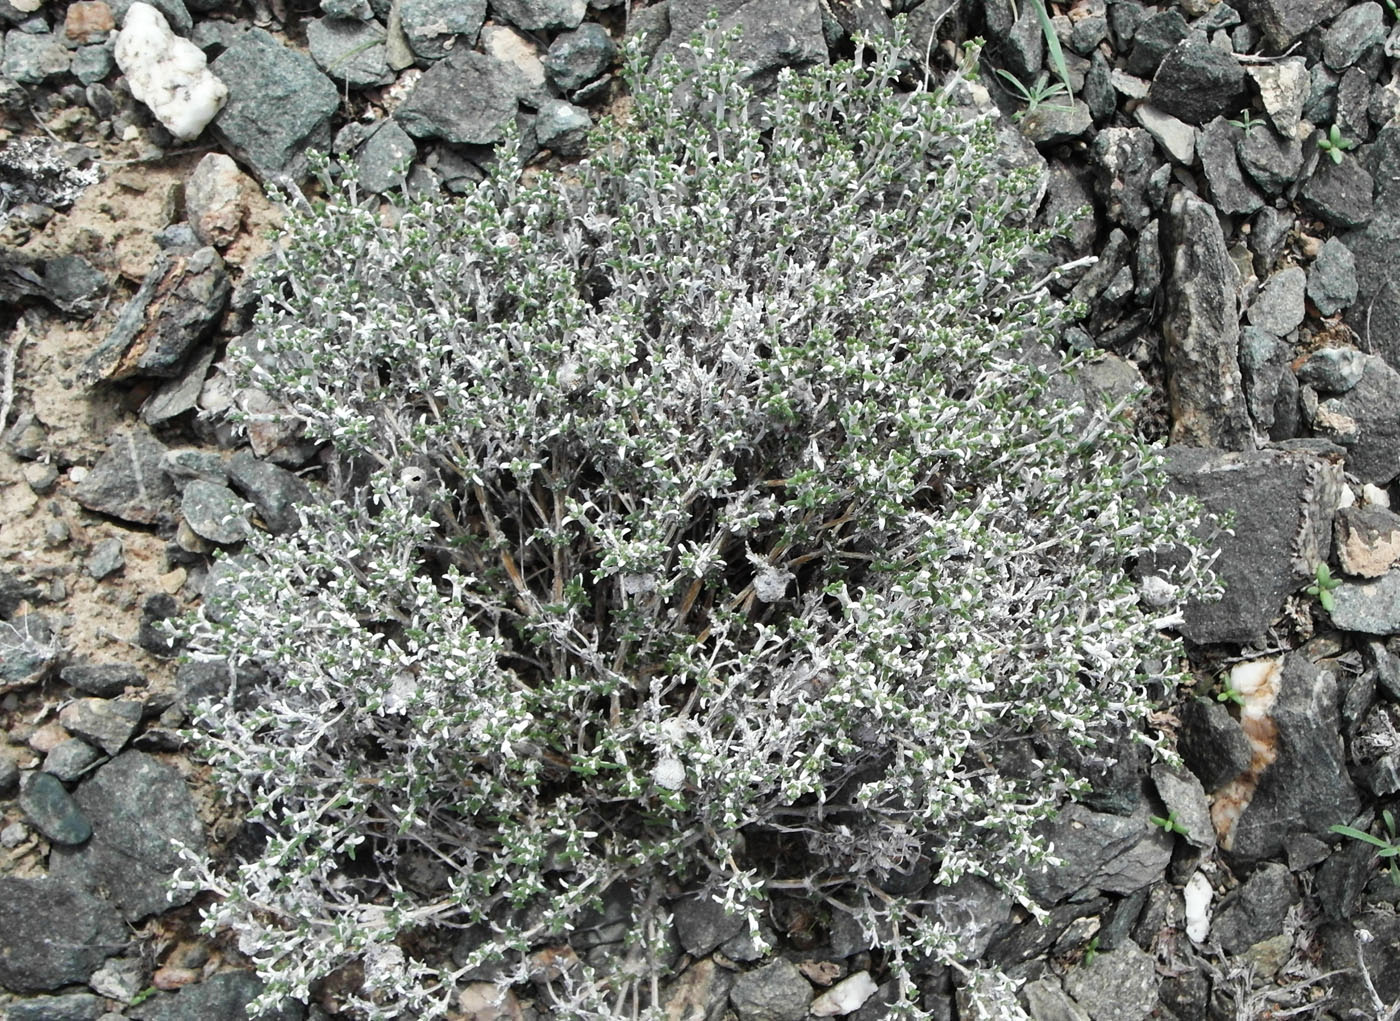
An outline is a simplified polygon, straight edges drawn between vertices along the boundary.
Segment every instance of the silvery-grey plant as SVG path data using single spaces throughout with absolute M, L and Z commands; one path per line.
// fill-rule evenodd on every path
M 487 179 L 461 200 L 422 198 L 386 214 L 346 186 L 291 217 L 255 328 L 229 369 L 331 448 L 326 482 L 295 535 L 250 539 L 244 557 L 227 561 L 187 631 L 189 654 L 260 676 L 202 707 L 197 735 L 215 777 L 266 838 L 255 854 L 194 864 L 184 880 L 215 892 L 205 924 L 231 928 L 267 983 L 262 1008 L 348 966 L 364 971 L 351 1005 L 371 1017 L 436 1016 L 462 981 L 490 965 L 502 983 L 531 974 L 530 950 L 565 939 L 605 898 L 631 906 L 627 940 L 548 974 L 558 1017 L 653 1016 L 670 960 L 668 898 L 685 889 L 744 913 L 757 941 L 764 897 L 783 890 L 856 915 L 899 981 L 901 1016 L 920 1017 L 911 963 L 957 957 L 957 942 L 890 880 L 922 865 L 939 885 L 978 875 L 1025 899 L 1024 873 L 1048 854 L 1033 827 L 1084 784 L 1052 759 L 1033 776 L 1001 766 L 1032 738 L 1084 743 L 1147 714 L 1146 684 L 1176 682 L 1179 652 L 1160 628 L 1164 598 L 1145 606 L 1127 568 L 1144 553 L 1185 542 L 1167 597 L 1210 589 L 1190 506 L 1165 496 L 1159 457 L 1118 413 L 1059 400 L 1066 370 L 1035 368 L 1064 312 L 1016 274 L 1045 239 L 1027 229 L 1028 175 L 1001 162 L 993 122 L 961 102 L 963 82 L 901 90 L 897 45 L 870 61 L 782 75 L 773 94 L 753 97 L 720 40 L 695 44 L 695 71 L 630 62 L 631 106 L 599 129 L 590 158 L 562 173 L 522 172 L 508 145 Z

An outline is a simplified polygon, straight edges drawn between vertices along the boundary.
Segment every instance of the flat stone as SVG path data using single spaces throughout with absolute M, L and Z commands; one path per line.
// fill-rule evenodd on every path
M 218 484 L 200 480 L 193 480 L 185 485 L 181 501 L 181 513 L 195 534 L 218 544 L 228 545 L 244 541 L 251 532 L 244 501 L 230 489 Z
M 106 764 L 78 787 L 75 798 L 79 808 L 92 822 L 93 836 L 82 848 L 55 848 L 50 857 L 50 875 L 101 892 L 115 905 L 125 920 L 132 921 L 187 903 L 194 897 L 194 892 L 167 893 L 168 876 L 184 862 L 174 847 L 177 842 L 201 852 L 205 849 L 204 833 L 191 795 L 180 775 L 172 768 L 139 751 L 125 751 Z
M 1096 954 L 1093 959 L 1068 970 L 1063 980 L 1065 990 L 1085 1011 L 1093 1021 L 1140 1021 L 1152 1013 L 1157 1000 L 1158 981 L 1155 959 L 1129 940 L 1113 950 Z
M 1324 559 L 1330 547 L 1333 515 L 1340 499 L 1342 476 L 1339 464 L 1304 452 L 1270 450 L 1236 453 L 1174 446 L 1166 452 L 1172 490 L 1198 498 L 1210 514 L 1231 517 L 1233 534 L 1216 537 L 1222 553 L 1215 566 L 1226 590 L 1218 602 L 1188 602 L 1180 632 L 1195 643 L 1250 642 L 1263 638 L 1272 622 L 1281 614 L 1288 596 L 1313 578 L 1313 565 Z
M 145 687 L 148 680 L 139 668 L 124 664 L 96 664 L 84 662 L 67 665 L 60 672 L 60 680 L 84 694 L 106 698 L 113 698 L 123 694 L 128 686 Z
M 175 493 L 174 487 L 163 469 L 166 448 L 146 430 L 138 428 L 119 434 L 73 493 L 78 503 L 89 510 L 142 524 L 153 524 L 161 513 L 170 509 Z
M 102 752 L 79 738 L 70 738 L 57 744 L 46 754 L 42 767 L 43 772 L 53 775 L 65 783 L 75 783 L 97 763 L 105 758 Z
M 1400 403 L 1394 397 L 1400 390 L 1400 374 L 1377 355 L 1366 355 L 1360 380 L 1347 392 L 1320 402 L 1311 423 L 1316 431 L 1347 448 L 1346 469 L 1364 483 L 1385 486 L 1400 474 Z
M 1325 242 L 1308 270 L 1307 295 L 1323 316 L 1330 316 L 1346 308 L 1356 301 L 1358 294 L 1358 285 L 1355 256 L 1341 239 L 1332 237 Z
M 770 964 L 737 977 L 729 993 L 730 1002 L 740 1021 L 804 1021 L 808 1016 L 808 1008 L 813 998 L 811 986 L 794 964 L 782 957 Z
M 91 822 L 75 802 L 58 777 L 42 771 L 34 771 L 22 780 L 19 806 L 29 823 L 56 845 L 78 845 L 89 839 L 93 831 Z
M 1301 325 L 1305 315 L 1305 301 L 1306 273 L 1301 267 L 1292 266 L 1274 273 L 1266 282 L 1245 314 L 1249 324 L 1282 338 Z
M 471 47 L 475 44 L 485 19 L 487 6 L 486 0 L 401 0 L 399 9 L 402 28 L 411 49 L 417 56 L 426 60 L 440 60 L 455 46 Z
M 517 98 L 511 74 L 495 58 L 458 46 L 427 71 L 418 81 L 409 97 L 395 115 L 402 128 L 414 138 L 439 138 L 455 144 L 491 144 L 500 140 L 517 112 Z
M 330 145 L 330 119 L 339 106 L 339 95 L 334 83 L 321 72 L 311 57 L 286 47 L 263 29 L 253 28 L 242 35 L 214 61 L 211 71 L 230 88 L 227 102 L 212 125 L 227 150 L 266 184 L 282 180 L 299 181 L 307 174 L 306 149 L 328 150 Z
M 1045 835 L 1054 845 L 1056 854 L 1065 864 L 1057 866 L 1040 866 L 1027 873 L 1027 886 L 1032 895 L 1042 906 L 1050 907 L 1089 889 L 1129 895 L 1159 878 L 1172 856 L 1172 838 L 1160 828 L 1150 824 L 1148 817 L 1151 813 L 1143 806 L 1131 816 L 1095 812 L 1081 805 L 1072 804 L 1052 823 L 1044 824 Z
M 1384 507 L 1354 505 L 1338 511 L 1335 521 L 1335 533 L 1337 552 L 1343 572 L 1356 577 L 1375 578 L 1383 576 L 1400 561 L 1400 515 Z
M 550 80 L 562 91 L 571 92 L 600 76 L 609 69 L 617 55 L 617 49 L 606 29 L 594 22 L 589 22 L 572 31 L 560 33 L 552 42 L 542 62 Z
M 108 336 L 85 358 L 78 377 L 89 386 L 100 381 L 119 381 L 136 376 L 179 377 L 189 350 L 214 332 L 228 303 L 231 287 L 224 261 L 213 247 L 207 246 L 185 253 L 161 250 L 136 294 L 124 307 Z
M 1288 909 L 1300 900 L 1298 884 L 1286 865 L 1267 861 L 1256 869 L 1245 883 L 1225 897 L 1215 911 L 1211 934 L 1229 954 L 1239 954 L 1255 944 L 1281 933 Z
M 287 470 L 257 458 L 250 451 L 241 451 L 229 461 L 227 468 L 231 484 L 244 497 L 253 504 L 268 530 L 276 535 L 294 531 L 300 523 L 295 506 L 311 502 L 313 498 L 310 488 L 297 476 Z
M 1231 450 L 1246 450 L 1254 447 L 1253 432 L 1246 405 L 1238 362 L 1239 332 L 1235 297 L 1239 274 L 1229 254 L 1217 216 L 1209 205 L 1183 190 L 1174 195 L 1166 223 L 1168 260 L 1163 329 L 1165 337 L 1168 392 L 1173 411 L 1172 443 L 1201 445 Z
M 306 26 L 308 48 L 312 58 L 331 80 L 356 90 L 388 83 L 394 79 L 387 60 L 384 29 L 372 21 L 352 21 L 330 18 L 310 20 Z
M 1369 172 L 1350 155 L 1344 154 L 1340 164 L 1329 158 L 1320 158 L 1313 174 L 1304 184 L 1299 194 L 1302 206 L 1335 227 L 1346 228 L 1367 225 L 1373 216 L 1372 190 L 1373 180 Z
M 0 877 L 0 986 L 16 993 L 37 993 L 86 982 L 106 957 L 122 951 L 129 940 L 126 926 L 110 905 L 75 885 L 50 876 L 38 878 Z
M 1243 69 L 1234 56 L 1211 45 L 1203 35 L 1194 34 L 1174 46 L 1163 59 L 1154 77 L 1149 96 L 1150 104 L 1188 123 L 1202 125 L 1217 117 L 1239 110 L 1247 98 Z
M 1400 571 L 1392 570 L 1373 580 L 1361 582 L 1345 581 L 1332 592 L 1334 605 L 1329 615 L 1335 625 L 1344 630 L 1375 635 L 1400 634 Z

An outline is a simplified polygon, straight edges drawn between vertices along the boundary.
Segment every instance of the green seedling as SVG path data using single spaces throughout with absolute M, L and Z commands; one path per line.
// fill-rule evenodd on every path
M 1159 826 L 1168 833 L 1185 835 L 1186 829 L 1178 820 L 1176 810 L 1171 810 L 1166 817 L 1163 817 L 1154 815 L 1149 817 L 1151 822 L 1155 825 Z
M 1389 809 L 1382 811 L 1382 821 L 1387 834 L 1384 838 L 1347 826 L 1338 824 L 1330 827 L 1328 831 L 1356 839 L 1369 844 L 1378 849 L 1379 857 L 1385 861 L 1393 885 L 1400 888 L 1400 862 L 1396 862 L 1400 855 L 1400 842 L 1397 842 L 1397 833 L 1395 820 Z
M 1343 137 L 1338 126 L 1333 123 L 1328 134 L 1319 138 L 1317 144 L 1319 148 L 1330 156 L 1334 163 L 1341 164 L 1344 151 L 1355 148 L 1358 143 Z
M 1330 613 L 1334 610 L 1335 602 L 1332 591 L 1340 585 L 1341 581 L 1332 577 L 1328 566 L 1324 563 L 1318 563 L 1315 572 L 1315 581 L 1304 590 L 1307 594 L 1317 597 L 1323 609 Z

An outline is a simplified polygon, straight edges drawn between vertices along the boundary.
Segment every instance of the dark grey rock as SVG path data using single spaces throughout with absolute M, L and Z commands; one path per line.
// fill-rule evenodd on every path
M 1211 45 L 1202 34 L 1193 34 L 1172 48 L 1163 59 L 1154 77 L 1148 101 L 1163 111 L 1189 123 L 1202 125 L 1217 117 L 1239 110 L 1247 98 L 1243 69 L 1234 56 Z
M 563 156 L 579 156 L 586 150 L 589 132 L 592 127 L 592 121 L 587 111 L 563 100 L 551 99 L 541 104 L 535 124 L 536 136 L 540 146 Z
M 41 996 L 13 1002 L 6 1006 L 5 1021 L 96 1021 L 107 1011 L 104 1002 L 100 997 L 90 993 L 71 993 L 55 996 Z
M 1302 187 L 1300 196 L 1303 207 L 1336 227 L 1346 228 L 1360 226 L 1369 223 L 1373 212 L 1372 197 L 1373 182 L 1371 176 L 1361 164 L 1349 155 L 1344 155 L 1340 163 L 1334 162 L 1329 156 L 1318 159 L 1315 171 Z
M 1157 1000 L 1158 979 L 1154 957 L 1146 953 L 1131 941 L 1125 941 L 1121 946 L 1109 952 L 1096 954 L 1093 959 L 1068 970 L 1063 980 L 1065 990 L 1085 1011 L 1093 1021 L 1140 1021 L 1151 1013 Z
M 1400 571 L 1391 571 L 1377 579 L 1365 581 L 1345 581 L 1333 591 L 1334 608 L 1330 613 L 1333 623 L 1345 630 L 1376 635 L 1400 634 Z
M 65 783 L 72 783 L 77 781 L 97 763 L 105 758 L 102 752 L 79 738 L 68 738 L 55 746 L 46 754 L 42 767 L 43 772 L 51 774 Z
M 1269 128 L 1261 125 L 1246 131 L 1237 148 L 1238 161 L 1247 174 L 1270 196 L 1278 196 L 1298 179 L 1304 163 L 1302 144 L 1294 137 L 1284 138 Z
M 1347 449 L 1346 469 L 1362 481 L 1384 486 L 1400 475 L 1400 402 L 1394 398 L 1400 391 L 1400 374 L 1380 357 L 1368 354 L 1359 382 L 1347 392 L 1319 403 L 1311 424 L 1318 433 L 1334 440 Z
M 182 987 L 176 993 L 158 993 L 140 1005 L 125 1011 L 126 1017 L 139 1021 L 249 1021 L 245 1006 L 263 991 L 264 985 L 251 971 L 228 971 Z M 257 1021 L 303 1021 L 307 1013 L 305 1006 L 295 1001 L 286 1001 L 285 1005 L 270 1012 L 258 1015 Z
M 92 822 L 93 838 L 80 849 L 55 848 L 50 858 L 50 875 L 103 892 L 130 922 L 189 902 L 194 892 L 167 893 L 168 878 L 182 861 L 174 846 L 179 842 L 201 852 L 205 849 L 204 832 L 188 789 L 177 771 L 140 751 L 126 751 L 105 765 L 78 787 L 75 798 L 79 807 Z
M 83 382 L 116 381 L 136 376 L 177 377 L 190 349 L 214 331 L 228 303 L 231 286 L 223 259 L 213 247 L 205 246 L 190 253 L 160 252 L 135 296 L 126 304 L 108 336 L 86 358 L 78 376 Z
M 1213 208 L 1184 190 L 1173 197 L 1166 227 L 1167 274 L 1163 330 L 1165 338 L 1168 393 L 1173 412 L 1172 442 L 1203 445 L 1230 450 L 1249 450 L 1254 444 L 1238 363 L 1239 334 L 1235 296 L 1239 275 L 1226 247 L 1221 228 Z
M 1222 554 L 1215 567 L 1226 589 L 1221 600 L 1211 603 L 1192 602 L 1187 605 L 1182 634 L 1196 643 L 1249 642 L 1262 638 L 1292 592 L 1312 578 L 1312 568 L 1330 549 L 1332 521 L 1342 486 L 1340 465 L 1304 452 L 1274 450 L 1234 453 L 1174 446 L 1167 451 L 1171 489 L 1197 497 L 1211 514 L 1231 517 L 1233 534 L 1217 537 Z
M 406 178 L 406 170 L 417 159 L 417 146 L 396 120 L 385 120 L 361 146 L 355 158 L 361 187 L 373 192 L 381 194 L 403 185 Z
M 1193 698 L 1184 703 L 1180 712 L 1182 728 L 1178 738 L 1178 748 L 1186 765 L 1199 779 L 1204 790 L 1213 792 L 1249 769 L 1253 754 L 1252 747 L 1241 726 L 1220 703 L 1202 698 Z
M 74 491 L 74 497 L 80 505 L 92 511 L 143 524 L 152 524 L 160 514 L 170 509 L 176 491 L 163 468 L 166 448 L 145 429 L 135 428 L 117 435 L 110 446 Z
M 513 77 L 499 60 L 463 47 L 455 47 L 446 57 L 428 70 L 418 81 L 409 97 L 395 115 L 402 128 L 414 138 L 440 138 L 455 144 L 490 144 L 500 140 L 517 112 L 517 99 Z
M 678 941 L 686 952 L 697 958 L 706 956 L 723 943 L 747 930 L 747 922 L 742 914 L 726 914 L 722 905 L 704 895 L 693 898 L 686 898 L 676 902 L 673 908 L 674 925 Z
M 121 695 L 128 686 L 143 687 L 148 683 L 145 675 L 136 667 L 123 664 L 93 664 L 84 662 L 65 666 L 60 673 L 60 679 L 79 691 L 89 695 L 111 698 Z
M 1020 127 L 1025 136 L 1038 146 L 1047 146 L 1065 143 L 1086 134 L 1092 126 L 1093 119 L 1089 106 L 1077 98 L 1071 104 L 1061 100 L 1043 104 L 1023 117 L 1020 123 Z
M 139 725 L 142 715 L 141 703 L 102 698 L 90 697 L 76 700 L 65 706 L 60 714 L 60 721 L 69 732 L 100 747 L 109 755 L 115 755 L 127 744 Z
M 1335 394 L 1347 392 L 1356 386 L 1364 374 L 1366 366 L 1365 354 L 1353 348 L 1322 348 L 1309 356 L 1297 370 L 1299 380 L 1321 392 Z
M 1249 215 L 1264 206 L 1263 199 L 1259 192 L 1244 178 L 1237 155 L 1237 149 L 1245 133 L 1221 117 L 1216 117 L 1197 136 L 1196 151 L 1202 165 L 1212 203 L 1220 212 L 1231 215 Z
M 141 406 L 140 413 L 141 420 L 148 426 L 159 426 L 195 408 L 216 354 L 214 346 L 205 346 L 188 359 L 179 375 L 160 384 Z
M 586 12 L 586 0 L 490 0 L 493 13 L 516 27 L 527 31 L 569 29 L 577 28 L 583 20 Z
M 105 958 L 121 951 L 127 943 L 127 928 L 109 904 L 77 886 L 50 876 L 38 878 L 0 877 L 0 986 L 17 993 L 37 993 L 86 982 Z
M 225 486 L 200 480 L 192 480 L 185 485 L 181 501 L 181 513 L 192 530 L 198 535 L 212 542 L 225 545 L 245 541 L 251 530 L 244 501 Z
M 1256 943 L 1282 933 L 1284 920 L 1289 908 L 1300 901 L 1298 883 L 1286 865 L 1270 862 L 1257 867 L 1244 884 L 1224 898 L 1215 911 L 1211 933 L 1228 953 L 1240 954 Z
M 1174 769 L 1161 762 L 1154 764 L 1151 773 L 1153 782 L 1170 818 L 1174 819 L 1184 831 L 1182 835 L 1187 842 L 1198 848 L 1209 849 L 1214 847 L 1216 838 L 1205 790 L 1199 778 L 1190 772 Z
M 91 822 L 69 794 L 58 777 L 42 771 L 30 772 L 22 781 L 19 805 L 29 823 L 56 845 L 78 845 L 89 839 L 93 832 Z
M 487 6 L 485 0 L 401 0 L 400 17 L 403 31 L 414 54 L 426 60 L 442 59 L 454 46 L 474 46 L 485 19 Z
M 71 307 L 102 297 L 108 289 L 107 276 L 80 256 L 70 254 L 47 260 L 44 269 L 44 284 L 59 303 L 65 303 Z
M 607 71 L 616 57 L 616 47 L 605 28 L 594 22 L 589 22 L 572 31 L 560 33 L 551 43 L 543 64 L 551 81 L 564 92 L 572 92 Z
M 312 498 L 311 490 L 299 477 L 284 469 L 257 458 L 248 451 L 241 451 L 228 462 L 229 478 L 234 488 L 253 504 L 269 531 L 278 534 L 293 531 L 298 527 L 299 519 L 295 509 L 297 505 L 310 502 Z
M 1380 3 L 1368 2 L 1353 5 L 1341 13 L 1332 23 L 1323 36 L 1322 45 L 1323 58 L 1328 66 L 1337 71 L 1342 71 L 1359 61 L 1369 48 L 1381 46 L 1385 39 L 1387 32 Z
M 1263 746 L 1274 755 L 1261 754 L 1258 769 L 1216 796 L 1216 813 L 1223 811 L 1222 801 L 1242 806 L 1236 819 L 1221 836 L 1220 845 L 1236 868 L 1279 856 L 1292 835 L 1303 833 L 1325 838 L 1330 825 L 1354 817 L 1360 802 L 1349 777 L 1341 738 L 1336 677 L 1329 671 L 1320 670 L 1299 652 L 1284 656 L 1276 700 L 1253 722 Z
M 1359 777 L 1372 794 L 1380 798 L 1386 798 L 1400 791 L 1400 710 L 1388 703 L 1376 703 L 1367 714 L 1351 738 L 1351 754 Z
M 1128 73 L 1145 78 L 1152 78 L 1166 54 L 1186 38 L 1190 32 L 1189 26 L 1179 10 L 1172 7 L 1145 17 L 1134 31 L 1132 48 L 1125 65 Z
M 42 614 L 32 613 L 14 616 L 10 621 L 0 621 L 0 694 L 38 684 L 62 661 L 62 648 L 49 621 Z
M 329 18 L 310 20 L 306 25 L 307 45 L 312 58 L 331 80 L 358 89 L 384 84 L 394 79 L 387 62 L 384 29 L 372 21 L 352 21 Z
M 1301 325 L 1305 315 L 1305 297 L 1306 275 L 1302 268 L 1293 266 L 1281 270 L 1270 276 L 1247 311 L 1246 316 L 1250 324 L 1279 337 L 1284 337 Z
M 67 74 L 70 68 L 71 53 L 55 35 L 47 32 L 34 34 L 17 29 L 6 33 L 3 51 L 3 59 L 0 63 L 0 74 L 16 82 L 33 85 L 40 84 Z
M 1326 241 L 1308 270 L 1307 295 L 1322 315 L 1329 316 L 1351 305 L 1358 297 L 1358 287 L 1355 258 L 1344 242 L 1334 236 Z
M 1054 845 L 1063 865 L 1038 867 L 1028 873 L 1027 884 L 1032 896 L 1043 906 L 1050 907 L 1086 889 L 1129 894 L 1160 878 L 1171 856 L 1172 840 L 1161 828 L 1149 824 L 1147 808 L 1142 807 L 1130 817 L 1096 812 L 1075 803 L 1061 813 L 1058 819 L 1044 827 L 1047 837 Z
M 1101 130 L 1092 142 L 1090 159 L 1095 171 L 1096 188 L 1110 220 L 1135 231 L 1139 230 L 1152 218 L 1153 208 L 1148 196 L 1150 179 L 1155 171 L 1164 164 L 1156 157 L 1154 139 L 1145 129 L 1112 127 Z
M 966 876 L 949 887 L 929 887 L 924 893 L 929 903 L 924 909 L 925 916 L 936 919 L 955 940 L 958 960 L 975 960 L 982 957 L 996 938 L 1009 928 L 1012 900 L 1010 896 L 985 880 L 974 876 Z
M 284 46 L 264 30 L 255 27 L 242 35 L 210 65 L 211 72 L 229 87 L 228 101 L 213 122 L 213 128 L 228 152 L 244 164 L 265 184 L 284 180 L 299 181 L 307 174 L 306 149 L 329 150 L 331 117 L 339 107 L 338 89 L 309 56 Z
M 738 976 L 730 990 L 729 1000 L 740 1021 L 804 1021 L 808 1015 L 808 1006 L 812 999 L 812 988 L 794 964 L 782 957 L 770 964 Z
M 123 543 L 119 538 L 112 537 L 100 541 L 93 547 L 85 562 L 85 568 L 89 575 L 97 580 L 101 580 L 123 569 L 125 564 Z
M 1249 21 L 1261 30 L 1271 52 L 1277 53 L 1285 49 L 1310 29 L 1332 18 L 1346 7 L 1348 0 L 1245 0 L 1241 8 Z

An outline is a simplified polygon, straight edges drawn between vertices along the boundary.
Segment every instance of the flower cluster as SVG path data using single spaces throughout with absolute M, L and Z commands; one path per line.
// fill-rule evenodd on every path
M 504 983 L 530 975 L 532 951 L 588 924 L 605 902 L 628 905 L 626 936 L 554 970 L 559 1015 L 582 1018 L 644 1014 L 669 960 L 667 896 L 700 890 L 757 922 L 767 892 L 796 890 L 856 914 L 904 984 L 904 1016 L 920 1017 L 907 961 L 957 950 L 914 898 L 891 895 L 901 875 L 925 867 L 937 885 L 974 874 L 1021 893 L 1023 872 L 1048 854 L 1033 828 L 1082 785 L 1050 752 L 1141 720 L 1150 681 L 1174 683 L 1177 652 L 1127 571 L 1134 559 L 1190 533 L 1193 508 L 1164 496 L 1159 459 L 1117 410 L 1066 400 L 1074 378 L 1047 350 L 1064 310 L 1017 280 L 1046 239 L 1028 230 L 1028 178 L 1000 160 L 995 128 L 958 82 L 901 89 L 898 54 L 780 77 L 775 92 L 753 96 L 721 44 L 696 44 L 698 71 L 631 66 L 632 105 L 598 132 L 589 159 L 558 174 L 522 170 L 508 146 L 489 177 L 461 201 L 423 199 L 386 211 L 341 186 L 291 221 L 236 377 L 329 449 L 324 495 L 292 536 L 256 538 L 222 569 L 188 635 L 190 653 L 260 677 L 202 708 L 200 741 L 215 774 L 263 835 L 260 849 L 230 863 L 202 863 L 190 880 L 217 892 L 207 923 L 234 928 L 268 984 L 263 1007 L 347 966 L 363 969 L 355 1005 L 371 1017 L 435 1016 L 463 981 L 488 972 Z M 1201 592 L 1210 576 L 1194 547 L 1171 576 L 1170 592 Z M 1037 776 L 998 767 L 1029 740 L 1046 754 Z

